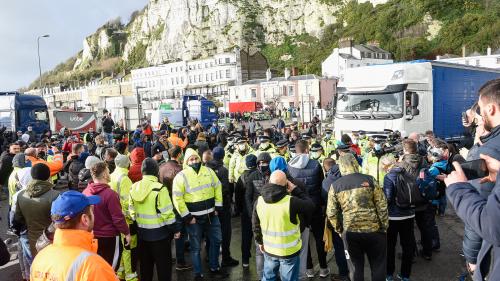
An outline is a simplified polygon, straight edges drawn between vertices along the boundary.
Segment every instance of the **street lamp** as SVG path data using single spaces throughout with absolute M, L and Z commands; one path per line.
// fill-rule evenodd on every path
M 143 89 L 147 87 L 141 86 L 136 86 L 136 90 L 137 108 L 138 120 L 138 124 L 141 124 L 141 110 L 142 104 L 141 106 L 141 101 L 139 93 L 139 89 Z
M 37 51 L 38 55 L 39 73 L 39 88 L 42 95 L 43 97 L 42 86 L 42 76 L 41 67 L 40 50 L 40 38 L 47 38 L 51 36 L 47 34 L 46 35 L 40 36 L 37 37 Z

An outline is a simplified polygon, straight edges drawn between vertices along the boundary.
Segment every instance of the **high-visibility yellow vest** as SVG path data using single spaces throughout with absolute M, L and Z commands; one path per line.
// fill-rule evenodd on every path
M 173 224 L 176 221 L 172 203 L 169 196 L 167 188 L 157 181 L 157 178 L 153 176 L 144 176 L 142 181 L 134 183 L 131 190 L 129 212 L 132 218 L 136 221 L 139 228 L 148 229 L 154 229 Z M 134 190 L 151 190 L 145 197 L 134 196 Z
M 292 255 L 301 250 L 302 243 L 298 215 L 297 218 L 297 224 L 291 223 L 289 209 L 290 211 L 290 202 L 291 196 L 287 195 L 276 203 L 266 203 L 262 197 L 263 196 L 259 196 L 256 208 L 261 227 L 265 252 L 278 257 L 284 257 Z

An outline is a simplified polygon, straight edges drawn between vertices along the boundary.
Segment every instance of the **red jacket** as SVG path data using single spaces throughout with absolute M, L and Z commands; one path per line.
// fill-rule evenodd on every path
M 90 183 L 82 193 L 87 196 L 94 195 L 100 196 L 101 202 L 94 207 L 94 218 L 95 216 L 93 232 L 96 237 L 113 237 L 117 236 L 121 233 L 125 235 L 129 234 L 129 229 L 122 211 L 119 195 L 114 191 L 110 187 L 108 184 L 96 183 Z
M 128 175 L 132 182 L 134 183 L 138 181 L 142 180 L 142 174 L 141 169 L 142 163 L 145 158 L 144 148 L 140 147 L 135 147 L 132 151 L 130 155 L 131 164 Z

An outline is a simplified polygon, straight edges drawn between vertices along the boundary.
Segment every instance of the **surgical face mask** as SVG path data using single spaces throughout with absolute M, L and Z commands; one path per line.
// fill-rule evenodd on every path
M 377 143 L 377 144 L 374 145 L 374 149 L 377 151 L 380 151 L 382 147 L 381 146 L 381 145 Z
M 292 158 L 296 156 L 296 153 L 290 152 L 290 157 Z
M 238 150 L 241 151 L 245 151 L 246 149 L 246 144 L 238 144 Z
M 329 138 L 327 139 L 331 138 L 331 136 L 333 135 L 329 134 L 324 135 L 327 137 L 325 138 Z
M 358 139 L 354 139 L 353 142 L 353 144 L 358 144 Z
M 193 168 L 197 173 L 198 173 L 201 167 L 201 162 L 199 162 L 195 163 L 189 164 L 189 167 Z
M 319 157 L 321 156 L 320 152 L 311 152 L 311 157 L 315 159 L 321 158 Z
M 268 164 L 261 164 L 259 167 L 259 171 L 260 169 L 261 173 L 268 174 L 270 173 L 270 169 Z

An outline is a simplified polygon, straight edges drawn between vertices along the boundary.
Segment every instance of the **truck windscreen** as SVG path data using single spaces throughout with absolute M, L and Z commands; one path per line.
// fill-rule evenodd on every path
M 403 117 L 403 109 L 404 99 L 403 92 L 397 92 L 393 93 L 350 93 L 340 94 L 337 99 L 336 110 L 336 117 L 342 119 L 395 119 Z

